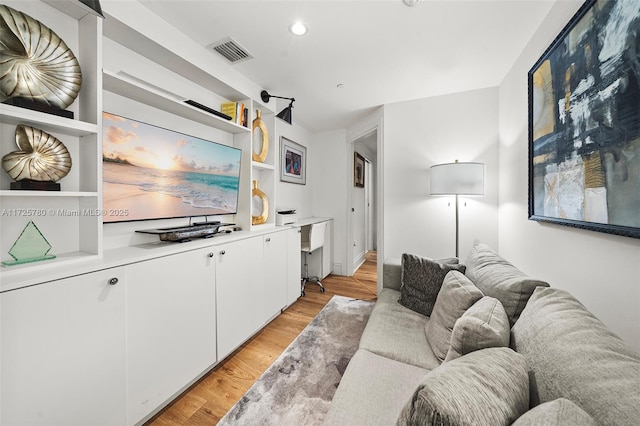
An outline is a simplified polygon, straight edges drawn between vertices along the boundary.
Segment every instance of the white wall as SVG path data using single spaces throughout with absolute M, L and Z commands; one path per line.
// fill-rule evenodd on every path
M 546 280 L 554 287 L 568 290 L 620 337 L 636 348 L 640 350 L 640 240 L 615 236 L 554 225 L 537 223 L 528 220 L 528 192 L 527 73 L 583 2 L 557 2 L 512 69 L 499 87 L 499 137 L 500 141 L 499 158 L 499 199 L 499 250 L 502 255 L 527 273 Z
M 276 126 L 277 140 L 273 140 L 273 149 L 278 149 L 278 157 L 280 160 L 280 137 L 282 136 L 307 148 L 307 155 L 306 185 L 303 185 L 280 181 L 280 171 L 279 167 L 277 168 L 276 185 L 276 210 L 295 209 L 299 218 L 314 216 L 313 209 L 312 189 L 314 185 L 314 180 L 313 169 L 315 168 L 313 148 L 311 144 L 311 134 L 304 128 L 296 124 L 294 114 L 292 126 L 279 119 L 276 119 Z
M 481 162 L 486 164 L 485 181 L 485 197 L 460 197 L 460 258 L 465 259 L 476 238 L 496 248 L 498 242 L 497 206 L 498 198 L 498 92 L 496 87 L 468 92 L 385 105 L 384 110 L 384 121 L 383 156 L 379 166 L 383 168 L 383 191 L 384 195 L 383 218 L 383 237 L 379 244 L 384 246 L 384 258 L 399 257 L 405 252 L 434 258 L 454 256 L 455 252 L 455 220 L 454 197 L 429 196 L 429 169 L 432 165 L 456 160 Z
M 312 155 L 309 162 L 313 180 L 312 192 L 313 217 L 333 217 L 333 273 L 341 275 L 347 275 L 347 266 L 344 259 L 347 240 L 346 206 L 347 200 L 346 183 L 348 178 L 347 173 L 348 146 L 346 142 L 346 132 L 343 130 L 315 133 L 312 137 Z

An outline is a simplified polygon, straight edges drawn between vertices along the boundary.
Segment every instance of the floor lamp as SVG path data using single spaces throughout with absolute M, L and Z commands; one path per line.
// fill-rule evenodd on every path
M 431 167 L 431 174 L 430 191 L 431 195 L 455 195 L 455 214 L 456 236 L 456 245 L 455 256 L 459 258 L 459 214 L 458 195 L 484 195 L 484 164 L 472 162 L 459 162 L 457 161 L 453 163 L 447 163 L 435 165 Z

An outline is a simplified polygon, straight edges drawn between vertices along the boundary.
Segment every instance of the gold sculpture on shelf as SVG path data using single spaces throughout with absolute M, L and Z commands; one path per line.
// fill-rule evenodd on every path
M 20 181 L 57 182 L 68 174 L 71 169 L 72 163 L 69 152 L 63 143 L 53 136 L 39 129 L 20 124 L 16 127 L 15 136 L 17 146 L 21 150 L 11 152 L 2 157 L 2 167 L 13 180 Z
M 258 162 L 264 162 L 267 156 L 268 150 L 268 130 L 266 125 L 262 119 L 260 110 L 256 110 L 256 117 L 252 123 L 252 132 L 255 132 L 255 128 L 259 128 L 261 132 L 261 149 L 260 153 L 252 152 L 252 160 Z
M 264 224 L 267 220 L 268 216 L 269 203 L 266 195 L 263 191 L 258 188 L 258 181 L 253 179 L 253 183 L 252 198 L 257 197 L 261 200 L 262 206 L 262 211 L 260 215 L 256 216 L 257 215 L 252 215 L 252 225 Z
M 0 5 L 0 44 L 2 51 L 2 58 L 0 62 L 0 97 L 2 101 L 12 98 L 22 98 L 42 103 L 63 109 L 72 104 L 78 95 L 82 81 L 82 76 L 79 62 L 68 46 L 54 31 L 30 16 L 4 5 Z

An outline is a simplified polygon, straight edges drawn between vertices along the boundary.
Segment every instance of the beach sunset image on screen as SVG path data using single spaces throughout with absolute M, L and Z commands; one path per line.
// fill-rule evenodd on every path
M 230 214 L 237 213 L 241 151 L 237 148 L 202 139 L 109 113 L 103 112 L 103 206 L 104 222 L 114 222 L 153 219 Z

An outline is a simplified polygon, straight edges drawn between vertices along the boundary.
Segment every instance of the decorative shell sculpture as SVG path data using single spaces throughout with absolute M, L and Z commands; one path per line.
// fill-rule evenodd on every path
M 18 125 L 15 132 L 16 143 L 20 150 L 9 153 L 2 158 L 2 167 L 12 179 L 18 181 L 26 179 L 37 181 L 48 181 L 57 182 L 69 173 L 72 163 L 70 154 L 64 144 L 53 136 L 39 129 L 23 125 Z
M 79 92 L 82 81 L 81 69 L 77 59 L 63 40 L 53 31 L 42 23 L 23 13 L 4 5 L 0 5 L 0 94 L 4 99 L 18 97 L 25 98 L 64 109 L 73 103 Z

